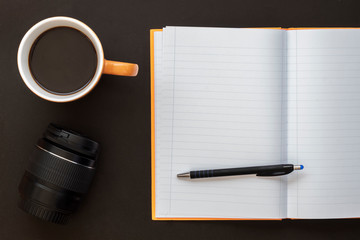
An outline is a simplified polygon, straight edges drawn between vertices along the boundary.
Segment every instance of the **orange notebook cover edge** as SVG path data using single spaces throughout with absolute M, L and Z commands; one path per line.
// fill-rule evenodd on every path
M 155 108 L 154 99 L 154 32 L 158 31 L 162 31 L 162 29 L 151 29 L 150 32 L 150 62 L 151 84 L 150 88 L 151 94 L 151 197 L 152 219 L 156 221 L 155 210 L 155 111 L 154 106 Z

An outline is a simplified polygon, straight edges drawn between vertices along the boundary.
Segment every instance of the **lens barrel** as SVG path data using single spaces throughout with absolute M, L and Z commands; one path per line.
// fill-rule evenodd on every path
M 30 163 L 24 174 L 19 186 L 20 198 L 19 207 L 26 212 L 39 218 L 50 222 L 62 224 L 66 223 L 70 214 L 76 210 L 89 188 L 95 172 L 96 161 L 98 157 L 99 147 L 98 143 L 76 132 L 66 129 L 54 124 L 50 124 L 45 132 L 43 137 L 39 139 L 30 158 Z

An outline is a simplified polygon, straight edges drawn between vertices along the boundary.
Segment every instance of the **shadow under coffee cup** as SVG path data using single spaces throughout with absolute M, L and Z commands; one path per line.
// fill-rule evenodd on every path
M 26 33 L 21 42 L 19 47 L 17 60 L 20 74 L 24 82 L 31 91 L 40 97 L 47 100 L 55 102 L 67 102 L 76 100 L 86 95 L 95 87 L 103 73 L 108 74 L 124 76 L 136 76 L 138 71 L 138 64 L 112 61 L 104 59 L 104 52 L 100 40 L 92 30 L 86 25 L 80 21 L 69 17 L 53 17 L 41 21 L 35 25 Z

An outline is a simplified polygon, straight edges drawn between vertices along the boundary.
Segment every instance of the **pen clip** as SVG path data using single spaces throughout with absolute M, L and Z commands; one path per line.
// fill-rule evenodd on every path
M 265 176 L 263 177 L 270 176 L 268 177 L 273 176 L 278 176 L 285 175 L 289 173 L 289 171 L 263 171 L 265 172 L 260 172 L 255 175 L 258 176 Z

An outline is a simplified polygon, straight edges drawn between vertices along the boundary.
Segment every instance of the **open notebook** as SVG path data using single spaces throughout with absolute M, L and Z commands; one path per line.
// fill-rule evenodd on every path
M 311 30 L 202 28 L 190 27 L 167 27 L 162 30 L 153 30 L 151 39 L 152 59 L 152 154 L 153 219 L 245 219 L 318 218 L 345 218 L 360 217 L 360 29 L 315 29 Z M 306 169 L 281 177 L 265 177 L 245 176 L 187 181 L 176 178 L 176 174 L 193 170 L 278 164 L 281 163 L 303 164 Z

